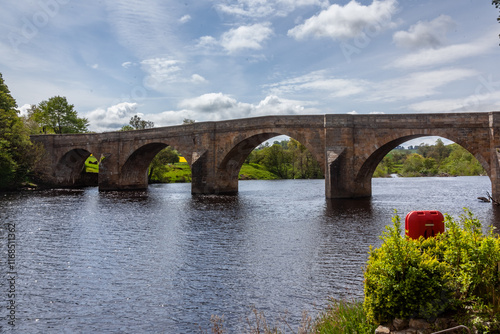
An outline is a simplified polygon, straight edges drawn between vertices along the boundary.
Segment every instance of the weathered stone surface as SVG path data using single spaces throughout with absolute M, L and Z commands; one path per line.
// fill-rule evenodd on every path
M 142 189 L 147 187 L 147 169 L 150 162 L 157 153 L 166 146 L 171 146 L 186 158 L 192 170 L 192 194 L 234 193 L 238 192 L 238 172 L 248 154 L 261 143 L 277 135 L 287 135 L 301 142 L 318 161 L 325 175 L 325 193 L 327 198 L 350 198 L 371 196 L 371 179 L 376 166 L 389 151 L 406 141 L 424 136 L 440 136 L 458 143 L 474 155 L 486 170 L 492 183 L 492 196 L 500 199 L 500 112 L 484 113 L 452 113 L 388 115 L 312 115 L 270 116 L 215 122 L 206 122 L 142 130 L 91 134 L 55 135 L 39 135 L 30 137 L 34 141 L 43 143 L 50 161 L 50 181 L 58 186 L 76 186 L 82 183 L 81 176 L 85 159 L 92 153 L 95 157 L 106 157 L 101 161 L 98 184 L 100 190 L 111 190 Z
M 390 334 L 391 332 L 389 328 L 381 325 L 380 326 L 379 325 L 375 331 L 375 334 Z
M 410 322 L 406 319 L 399 319 L 397 318 L 393 320 L 393 325 L 395 330 L 398 331 L 402 330 L 408 327 L 409 323 Z
M 428 329 L 432 326 L 426 320 L 420 319 L 410 319 L 409 323 L 409 327 L 419 329 Z

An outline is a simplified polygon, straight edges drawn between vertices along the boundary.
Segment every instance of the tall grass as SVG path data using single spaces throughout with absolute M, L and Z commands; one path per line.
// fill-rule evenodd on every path
M 368 322 L 363 309 L 363 303 L 360 301 L 342 301 L 332 300 L 329 306 L 315 320 L 305 312 L 298 327 L 295 331 L 288 322 L 286 316 L 281 317 L 274 325 L 270 325 L 266 319 L 265 315 L 254 308 L 253 311 L 253 316 L 246 319 L 247 326 L 245 333 L 252 334 L 279 334 L 283 333 L 312 334 L 373 334 L 377 326 L 369 323 Z M 224 317 L 212 316 L 211 321 L 212 325 L 211 334 L 219 334 L 228 333 L 224 326 Z
M 368 322 L 363 307 L 363 303 L 360 301 L 344 301 L 332 300 L 326 311 L 318 316 L 313 333 L 324 334 L 356 334 L 373 333 L 378 326 Z

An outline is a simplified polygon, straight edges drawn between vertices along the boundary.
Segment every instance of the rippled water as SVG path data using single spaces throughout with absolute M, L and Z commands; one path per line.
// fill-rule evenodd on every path
M 78 190 L 57 190 L 29 193 L 7 194 L 0 198 L 1 237 L 0 274 L 0 301 L 5 300 L 0 311 L 0 325 L 6 330 L 22 333 L 90 333 L 133 332 L 198 333 L 209 331 L 211 315 L 224 315 L 225 325 L 231 332 L 241 331 L 252 314 L 252 306 L 265 313 L 270 322 L 286 314 L 292 327 L 296 327 L 303 311 L 315 313 L 328 303 L 328 298 L 354 298 L 362 296 L 362 273 L 369 245 L 380 245 L 379 236 L 385 225 L 390 224 L 394 208 L 403 216 L 411 210 L 436 209 L 456 216 L 467 206 L 486 224 L 500 225 L 500 213 L 496 207 L 476 200 L 492 188 L 488 177 L 460 177 L 456 178 L 401 178 L 373 180 L 373 198 L 365 200 L 325 200 L 323 180 L 242 181 L 238 196 L 191 196 L 189 184 L 156 185 L 143 192 L 98 192 L 97 187 Z M 7 298 L 10 278 L 7 260 L 8 223 L 15 224 L 15 298 Z M 15 301 L 15 328 L 8 324 L 6 304 L 11 300 Z

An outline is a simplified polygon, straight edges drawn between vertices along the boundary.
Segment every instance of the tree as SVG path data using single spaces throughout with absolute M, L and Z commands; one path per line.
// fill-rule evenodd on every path
M 154 126 L 154 122 L 141 119 L 138 115 L 134 115 L 130 120 L 129 123 L 132 128 L 136 130 L 139 130 L 153 128 Z M 124 129 L 126 127 L 125 125 Z
M 183 120 L 183 124 L 194 124 L 195 122 L 195 120 L 186 118 Z
M 29 174 L 36 162 L 36 150 L 39 146 L 35 146 L 30 142 L 29 133 L 18 113 L 16 101 L 12 96 L 0 72 L 0 189 L 15 188 L 21 182 L 26 180 L 27 175 Z
M 166 166 L 164 165 L 178 163 L 179 161 L 179 155 L 177 151 L 173 149 L 170 146 L 160 151 L 156 156 L 155 156 L 151 162 L 149 167 L 148 180 L 151 181 L 153 177 L 155 171 L 161 171 Z
M 288 166 L 287 166 L 290 162 L 289 155 L 278 142 L 267 148 L 266 155 L 263 162 L 267 170 L 275 174 L 282 179 L 286 179 L 288 176 L 287 169 L 288 171 Z
M 66 97 L 56 96 L 41 102 L 37 106 L 33 106 L 28 112 L 28 119 L 37 123 L 42 133 L 54 133 L 58 134 L 73 133 L 83 133 L 88 132 L 88 120 L 85 118 L 79 118 L 77 113 L 74 109 L 74 105 L 68 103 Z
M 122 127 L 119 131 L 131 131 L 136 130 L 130 125 L 126 125 Z

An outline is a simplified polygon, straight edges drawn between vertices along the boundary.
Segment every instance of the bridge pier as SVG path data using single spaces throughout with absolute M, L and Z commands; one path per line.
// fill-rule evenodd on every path
M 371 177 L 360 179 L 357 178 L 355 165 L 357 158 L 355 152 L 356 143 L 355 140 L 355 127 L 353 115 L 325 115 L 325 146 L 326 150 L 325 159 L 325 197 L 332 199 L 355 198 L 371 197 Z
M 489 115 L 490 141 L 490 171 L 489 175 L 492 186 L 492 191 L 491 195 L 495 200 L 500 201 L 500 113 L 494 112 L 490 112 Z

